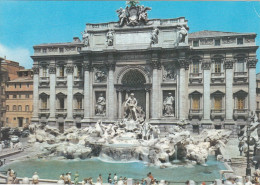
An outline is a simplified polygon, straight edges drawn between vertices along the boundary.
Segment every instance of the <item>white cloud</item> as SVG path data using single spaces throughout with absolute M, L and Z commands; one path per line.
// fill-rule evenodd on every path
M 3 57 L 7 56 L 6 57 L 7 60 L 12 60 L 18 62 L 19 62 L 20 66 L 22 66 L 28 69 L 32 67 L 32 59 L 30 57 L 30 51 L 27 49 L 18 47 L 16 48 L 10 48 L 5 46 L 0 43 L 0 56 Z

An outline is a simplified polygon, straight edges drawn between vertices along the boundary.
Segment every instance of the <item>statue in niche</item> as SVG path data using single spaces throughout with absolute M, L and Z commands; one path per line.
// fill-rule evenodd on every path
M 106 105 L 106 100 L 103 95 L 103 93 L 100 93 L 99 97 L 98 97 L 95 109 L 96 115 L 105 115 Z
M 102 82 L 106 82 L 107 75 L 105 71 L 104 70 L 96 69 L 95 76 L 95 82 L 99 82 L 98 83 Z
M 177 33 L 178 39 L 178 43 L 185 43 L 185 39 L 188 34 L 188 32 L 184 26 L 182 25 L 183 26 L 179 27 L 179 31 Z
M 176 78 L 175 70 L 174 66 L 170 65 L 166 65 L 168 66 L 164 66 L 163 77 L 163 81 L 171 80 L 175 80 Z
M 83 34 L 81 31 L 82 36 L 82 40 L 85 47 L 89 46 L 89 32 L 88 34 L 86 30 L 84 30 Z
M 164 111 L 164 116 L 174 116 L 174 106 L 173 108 L 174 102 L 174 96 L 173 98 L 172 93 L 168 93 L 168 95 L 165 99 L 163 103 L 163 108 L 164 106 L 163 113 Z
M 129 98 L 127 99 L 125 103 L 126 111 L 126 117 L 128 120 L 132 120 L 136 121 L 137 119 L 137 114 L 136 110 L 137 106 L 137 101 L 135 97 L 134 98 L 134 93 L 131 93 Z
M 114 36 L 114 31 L 110 30 L 107 34 L 106 36 L 107 38 L 107 45 L 109 46 L 113 46 Z
M 151 43 L 151 45 L 154 44 L 158 44 L 158 38 L 159 30 L 160 29 L 156 28 L 152 31 L 150 39 L 151 39 L 150 45 Z

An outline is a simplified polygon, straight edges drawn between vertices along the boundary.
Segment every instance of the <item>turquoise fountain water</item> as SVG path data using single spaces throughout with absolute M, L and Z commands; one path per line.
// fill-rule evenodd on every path
M 193 166 L 186 166 L 188 167 L 181 166 L 170 168 L 161 169 L 157 167 L 152 166 L 148 166 L 141 162 L 129 162 L 123 163 L 119 162 L 115 163 L 105 162 L 97 158 L 93 159 L 83 160 L 43 160 L 45 159 L 33 160 L 21 161 L 15 162 L 1 168 L 0 170 L 6 170 L 10 168 L 17 172 L 18 177 L 31 177 L 36 170 L 40 177 L 44 179 L 58 179 L 61 173 L 65 173 L 71 171 L 73 176 L 76 171 L 78 171 L 80 176 L 80 180 L 89 177 L 93 177 L 94 182 L 100 173 L 103 177 L 106 183 L 107 176 L 110 172 L 112 174 L 117 173 L 119 178 L 120 176 L 125 177 L 137 179 L 141 179 L 145 177 L 148 172 L 152 172 L 155 178 L 159 180 L 164 179 L 170 181 L 183 182 L 189 179 L 192 179 L 196 181 L 212 181 L 220 176 L 218 171 L 221 170 L 226 169 L 223 163 L 216 161 L 214 156 L 210 156 L 205 166 L 196 165 L 192 167 Z

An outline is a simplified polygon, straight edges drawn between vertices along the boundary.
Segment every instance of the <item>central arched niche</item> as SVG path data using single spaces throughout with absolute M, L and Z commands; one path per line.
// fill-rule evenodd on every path
M 134 93 L 138 103 L 138 106 L 141 106 L 145 112 L 146 105 L 145 88 L 145 86 L 146 80 L 143 74 L 137 69 L 129 69 L 123 76 L 121 82 L 121 84 L 124 90 L 123 91 L 122 98 L 123 98 L 122 102 L 125 102 L 128 97 L 131 94 L 129 93 Z

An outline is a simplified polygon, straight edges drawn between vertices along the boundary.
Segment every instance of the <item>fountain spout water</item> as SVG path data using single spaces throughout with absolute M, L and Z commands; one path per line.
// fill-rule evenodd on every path
M 175 160 L 174 158 L 173 163 L 179 163 L 180 161 L 178 159 L 178 148 L 177 143 L 174 147 L 175 149 Z

